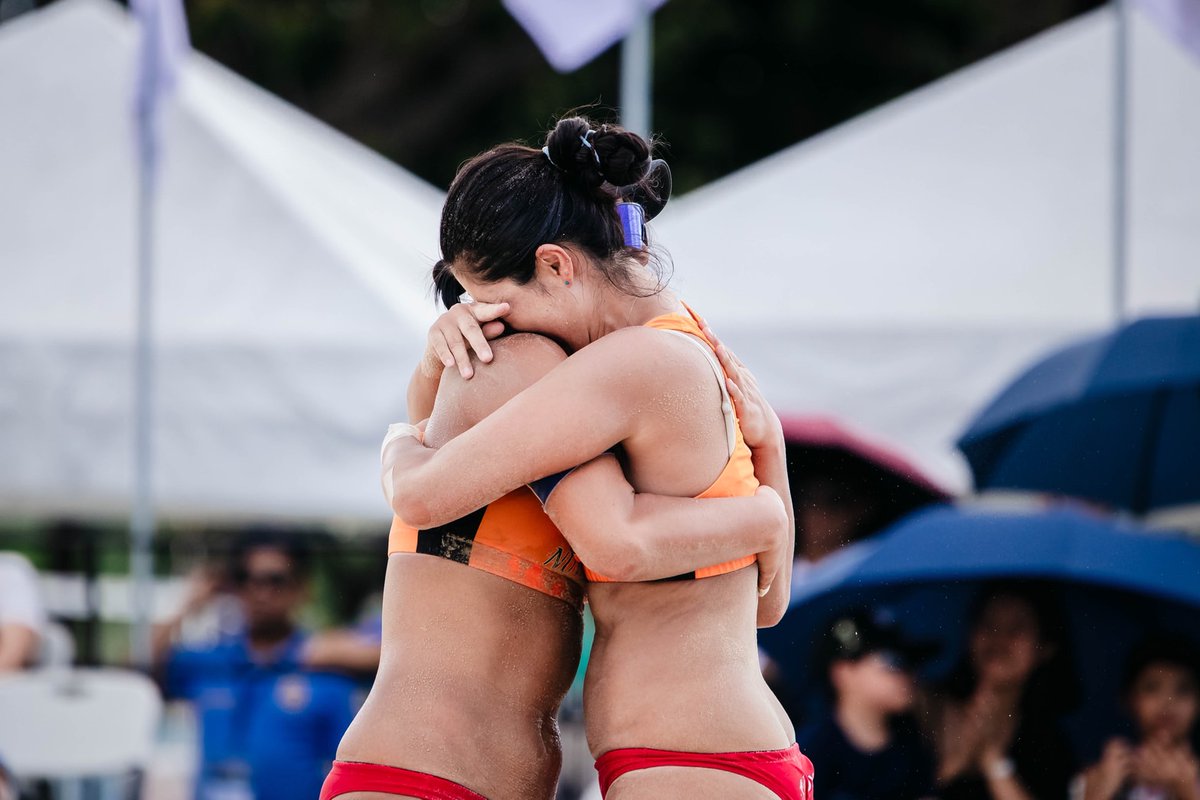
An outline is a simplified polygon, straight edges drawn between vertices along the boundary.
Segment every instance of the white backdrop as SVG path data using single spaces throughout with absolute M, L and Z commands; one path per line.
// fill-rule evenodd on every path
M 1056 28 L 683 197 L 663 214 L 656 238 L 674 257 L 677 287 L 758 373 L 768 397 L 782 410 L 832 412 L 890 438 L 941 481 L 961 489 L 969 484 L 965 467 L 953 449 L 953 440 L 980 406 L 1027 361 L 1067 338 L 1112 324 L 1111 244 L 1113 17 L 1104 8 Z M 1132 30 L 1130 308 L 1134 313 L 1197 309 L 1200 294 L 1200 65 L 1137 13 Z M 771 125 L 769 108 L 757 124 Z
M 404 418 L 404 390 L 435 309 L 426 278 L 435 255 L 440 191 L 198 54 L 186 65 L 174 108 L 165 123 L 155 301 L 158 360 L 155 495 L 163 516 L 285 516 L 387 521 L 388 511 L 378 484 L 378 446 L 388 422 Z M 137 31 L 122 9 L 107 0 L 65 0 L 0 27 L 0 108 L 4 131 L 0 154 L 0 489 L 0 508 L 6 513 L 127 513 L 131 479 L 136 180 L 131 108 Z

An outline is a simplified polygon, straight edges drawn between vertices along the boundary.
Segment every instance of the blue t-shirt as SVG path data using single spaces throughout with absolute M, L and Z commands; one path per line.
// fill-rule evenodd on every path
M 308 671 L 299 664 L 299 649 L 307 636 L 298 633 L 277 648 L 270 661 L 254 661 L 244 635 L 226 637 L 206 649 L 174 649 L 167 662 L 165 688 L 168 696 L 191 701 L 195 707 L 201 735 L 201 761 L 196 794 L 198 800 L 251 797 L 255 800 L 292 800 L 296 798 L 316 798 L 343 734 L 354 716 L 360 697 L 356 683 L 344 676 Z
M 894 726 L 891 740 L 885 748 L 877 752 L 863 752 L 851 743 L 833 717 L 828 716 L 797 733 L 797 741 L 802 752 L 814 763 L 814 796 L 820 800 L 916 800 L 932 794 L 932 759 L 911 725 L 901 724 Z

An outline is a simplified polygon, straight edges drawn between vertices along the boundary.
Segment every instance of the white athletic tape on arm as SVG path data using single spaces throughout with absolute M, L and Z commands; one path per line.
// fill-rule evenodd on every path
M 389 425 L 381 447 L 381 465 L 387 445 L 401 437 L 410 436 L 420 441 L 424 440 L 422 432 L 417 426 L 406 423 L 394 423 Z M 387 502 L 391 505 L 394 495 L 393 467 L 388 467 L 383 475 L 382 486 Z

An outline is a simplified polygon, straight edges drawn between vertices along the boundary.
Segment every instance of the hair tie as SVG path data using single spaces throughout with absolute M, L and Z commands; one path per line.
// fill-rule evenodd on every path
M 597 132 L 594 130 L 589 128 L 586 133 L 581 135 L 580 138 L 583 145 L 585 147 L 591 151 L 596 163 L 598 170 L 603 176 L 603 171 L 599 169 L 601 166 L 601 162 L 600 157 L 590 139 Z
M 551 165 L 560 171 L 561 171 L 561 167 L 556 164 L 550 154 L 548 146 L 543 146 L 542 152 Z

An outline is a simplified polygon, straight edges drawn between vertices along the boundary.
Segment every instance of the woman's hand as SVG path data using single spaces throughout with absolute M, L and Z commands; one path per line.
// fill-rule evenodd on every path
M 424 516 L 429 511 L 425 507 L 421 493 L 412 491 L 398 492 L 398 488 L 410 489 L 412 484 L 411 478 L 415 471 L 430 460 L 435 451 L 423 445 L 424 428 L 427 420 L 416 425 L 397 423 L 390 425 L 381 449 L 381 483 L 383 491 L 394 513 L 406 524 L 419 528 L 424 526 Z
M 202 566 L 193 569 L 188 578 L 183 601 L 178 613 L 181 618 L 193 615 L 203 610 L 215 599 L 220 592 L 223 584 L 222 576 L 209 566 Z
M 1184 749 L 1155 740 L 1141 746 L 1135 751 L 1132 761 L 1132 770 L 1138 781 L 1165 789 L 1182 800 L 1191 800 L 1196 796 L 1197 782 L 1200 778 L 1196 760 Z
M 508 303 L 459 303 L 440 315 L 429 330 L 426 350 L 421 362 L 421 372 L 427 378 L 435 378 L 441 375 L 442 369 L 456 366 L 464 379 L 470 379 L 473 374 L 470 351 L 474 351 L 482 362 L 487 363 L 492 360 L 492 352 L 487 340 L 499 337 L 504 331 L 504 324 L 499 318 L 508 313 L 510 308 Z
M 771 506 L 777 517 L 777 532 L 774 546 L 757 554 L 758 568 L 759 572 L 758 591 L 760 597 L 764 597 L 770 589 L 780 571 L 786 567 L 790 568 L 790 563 L 792 558 L 790 537 L 788 531 L 788 518 L 783 501 L 775 490 L 766 485 L 760 485 L 756 492 L 755 496 Z
M 1084 781 L 1084 800 L 1111 800 L 1123 786 L 1129 777 L 1132 769 L 1132 750 L 1127 742 L 1121 739 L 1112 739 L 1106 744 L 1101 761 L 1086 771 Z
M 712 344 L 726 375 L 726 385 L 735 408 L 744 440 L 751 449 L 772 445 L 781 435 L 781 423 L 777 415 L 760 391 L 755 376 L 716 336 L 706 322 L 702 330 Z

